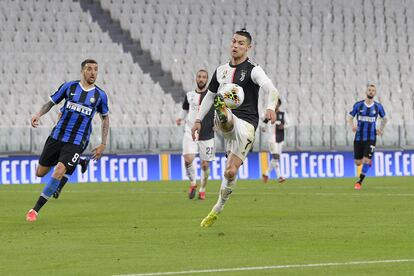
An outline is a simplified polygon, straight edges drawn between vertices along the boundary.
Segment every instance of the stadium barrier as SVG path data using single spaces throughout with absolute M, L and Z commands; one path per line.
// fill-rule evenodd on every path
M 80 183 L 89 182 L 131 182 L 173 180 L 187 180 L 181 154 L 153 154 L 151 155 L 107 155 L 95 162 L 90 162 L 88 170 L 85 174 L 81 174 L 79 166 L 71 177 L 70 182 Z M 355 177 L 357 172 L 353 162 L 353 154 L 349 152 L 286 152 L 281 155 L 281 170 L 283 175 L 288 178 L 324 178 Z M 28 184 L 46 182 L 50 177 L 50 173 L 42 179 L 36 176 L 35 172 L 38 161 L 38 156 L 13 156 L 9 157 L 0 157 L 0 184 Z M 374 176 L 414 176 L 414 151 L 380 151 L 375 153 L 372 167 L 367 175 Z M 269 154 L 265 152 L 250 154 L 239 171 L 239 179 L 259 179 L 269 163 Z M 211 168 L 210 179 L 216 180 L 221 179 L 225 167 L 226 157 L 222 154 L 217 154 L 215 161 L 211 162 Z M 197 178 L 200 174 L 200 160 L 196 157 Z M 273 171 L 271 177 L 275 177 Z
M 157 125 L 159 126 L 111 126 L 108 144 L 105 153 L 115 154 L 124 153 L 158 153 L 163 151 L 176 152 L 181 152 L 184 127 Z M 296 125 L 286 129 L 284 149 L 292 151 L 303 151 L 307 150 L 318 151 L 347 151 L 352 150 L 355 135 L 347 125 L 328 126 Z M 41 127 L 37 128 L 23 127 L 0 126 L 0 153 L 8 155 L 25 153 L 29 154 L 40 154 L 45 142 L 51 131 L 51 127 Z M 388 124 L 383 136 L 379 136 L 376 144 L 377 148 L 386 149 L 414 149 L 414 125 L 396 125 Z M 258 127 L 253 148 L 253 152 L 266 151 L 268 147 L 268 134 L 261 132 Z M 87 153 L 100 143 L 101 136 L 100 125 L 95 125 L 87 151 Z M 224 152 L 224 139 L 217 134 L 215 146 L 218 152 Z M 19 139 L 10 139 L 10 137 L 19 137 Z

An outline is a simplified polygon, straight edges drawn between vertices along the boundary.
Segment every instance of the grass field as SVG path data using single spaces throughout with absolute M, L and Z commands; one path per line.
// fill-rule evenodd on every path
M 51 200 L 41 212 L 37 223 L 25 222 L 25 214 L 33 205 L 43 186 L 39 185 L 0 185 L 0 275 L 110 275 L 266 266 L 342 263 L 336 266 L 298 266 L 262 270 L 215 272 L 207 274 L 237 275 L 414 275 L 414 178 L 395 178 L 367 178 L 362 191 L 353 191 L 353 179 L 331 179 L 289 180 L 283 185 L 274 183 L 265 185 L 258 181 L 240 181 L 234 193 L 214 226 L 207 229 L 199 227 L 200 221 L 210 210 L 217 198 L 219 182 L 210 182 L 206 201 L 189 200 L 186 195 L 187 183 L 179 182 L 116 183 L 108 184 L 77 184 L 67 185 L 59 200 Z M 391 263 L 361 263 L 341 264 L 356 261 L 404 260 L 410 261 Z

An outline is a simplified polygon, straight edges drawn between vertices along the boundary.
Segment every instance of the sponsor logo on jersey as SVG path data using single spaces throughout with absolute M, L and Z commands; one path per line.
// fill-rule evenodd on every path
M 363 116 L 359 116 L 358 120 L 363 122 L 367 122 L 372 123 L 376 121 L 376 118 L 375 117 Z
M 66 107 L 66 109 L 74 111 L 80 113 L 90 116 L 92 113 L 92 109 L 90 108 L 77 103 L 74 103 L 69 101 Z

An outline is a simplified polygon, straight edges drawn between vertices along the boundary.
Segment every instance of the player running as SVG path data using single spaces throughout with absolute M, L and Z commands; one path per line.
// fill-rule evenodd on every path
M 92 129 L 91 125 L 93 117 L 97 111 L 101 114 L 102 124 L 102 136 L 101 144 L 93 150 L 93 159 L 96 160 L 100 158 L 105 149 L 109 130 L 109 121 L 107 96 L 105 92 L 95 85 L 98 72 L 98 65 L 96 61 L 91 59 L 87 59 L 81 63 L 81 81 L 76 81 L 66 82 L 50 97 L 50 101 L 43 105 L 40 111 L 31 117 L 31 125 L 35 128 L 38 126 L 40 117 L 47 113 L 53 106 L 65 99 L 64 109 L 61 117 L 52 131 L 46 142 L 39 160 L 39 165 L 36 171 L 37 177 L 44 177 L 53 165 L 55 167 L 50 180 L 44 188 L 34 207 L 26 213 L 26 221 L 36 221 L 38 216 L 38 212 L 58 188 L 65 174 L 70 176 L 74 171 L 80 156 L 87 146 Z
M 273 169 L 275 169 L 278 178 L 278 182 L 281 183 L 285 181 L 285 178 L 282 176 L 280 168 L 280 158 L 284 142 L 285 134 L 285 129 L 290 126 L 288 116 L 286 112 L 279 110 L 282 103 L 280 99 L 279 99 L 275 110 L 276 114 L 276 120 L 275 124 L 271 124 L 267 119 L 262 120 L 266 125 L 262 128 L 268 134 L 267 139 L 269 150 L 271 154 L 272 158 L 269 166 L 266 172 L 262 176 L 263 182 L 266 183 L 268 182 L 269 176 Z
M 54 199 L 58 199 L 63 188 L 67 182 L 68 180 L 68 175 L 65 174 L 62 178 L 57 189 L 56 190 L 53 194 Z M 86 158 L 79 158 L 79 160 L 78 164 L 81 168 L 81 173 L 85 173 L 88 167 L 90 160 L 90 158 L 88 157 Z M 65 108 L 65 106 L 62 106 L 59 112 L 58 117 L 58 122 L 61 117 Z
M 352 110 L 349 114 L 348 118 L 348 122 L 354 133 L 355 131 L 354 148 L 354 154 L 355 164 L 359 167 L 362 163 L 362 169 L 358 180 L 354 185 L 355 190 L 360 190 L 364 179 L 370 167 L 372 162 L 371 160 L 374 153 L 377 135 L 383 135 L 383 131 L 387 121 L 386 115 L 383 106 L 379 103 L 374 101 L 373 99 L 376 94 L 376 87 L 372 84 L 367 85 L 366 99 L 355 103 Z M 376 122 L 379 115 L 382 119 L 379 129 L 376 128 Z M 357 120 L 357 125 L 354 124 L 354 116 Z
M 187 116 L 183 141 L 183 157 L 184 157 L 186 173 L 190 181 L 190 186 L 188 195 L 191 200 L 195 197 L 197 186 L 195 176 L 195 166 L 192 164 L 196 154 L 199 153 L 201 161 L 201 178 L 198 199 L 203 200 L 205 199 L 206 184 L 210 173 L 210 167 L 209 162 L 215 159 L 214 132 L 213 128 L 214 124 L 214 108 L 212 107 L 202 122 L 202 126 L 198 135 L 198 141 L 193 141 L 191 134 L 191 129 L 193 126 L 197 116 L 200 105 L 207 92 L 208 72 L 202 68 L 196 75 L 196 82 L 197 86 L 195 90 L 187 92 L 185 97 L 179 117 L 176 120 L 176 124 L 179 126 Z
M 275 110 L 278 99 L 279 93 L 261 67 L 250 60 L 247 54 L 251 47 L 252 39 L 250 33 L 243 29 L 234 33 L 231 42 L 231 61 L 217 68 L 210 82 L 207 94 L 204 98 L 200 107 L 199 116 L 196 120 L 192 129 L 193 140 L 201 128 L 203 120 L 213 104 L 216 112 L 215 121 L 216 126 L 223 134 L 225 141 L 228 157 L 219 195 L 218 201 L 209 214 L 201 222 L 201 227 L 208 227 L 212 225 L 218 217 L 233 190 L 233 187 L 236 182 L 238 170 L 244 161 L 254 142 L 255 134 L 259 119 L 258 108 L 258 94 L 260 88 L 268 94 L 265 117 L 273 123 L 275 122 Z M 245 98 L 243 102 L 238 108 L 231 111 L 226 107 L 222 95 L 217 93 L 220 87 L 227 83 L 236 83 L 244 89 Z

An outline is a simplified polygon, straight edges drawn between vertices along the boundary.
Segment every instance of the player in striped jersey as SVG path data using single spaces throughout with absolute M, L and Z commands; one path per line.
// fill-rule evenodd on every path
M 53 192 L 53 197 L 56 199 L 58 199 L 63 188 L 67 182 L 68 180 L 68 176 L 66 173 L 62 178 L 58 187 L 54 193 Z M 85 173 L 88 167 L 90 160 L 90 158 L 89 157 L 85 158 L 81 158 L 80 156 L 78 164 L 81 168 L 81 173 Z M 61 117 L 64 111 L 65 107 L 66 106 L 62 106 L 59 112 L 58 117 L 58 122 Z
M 201 161 L 201 179 L 198 199 L 205 200 L 205 192 L 210 170 L 209 162 L 214 160 L 215 156 L 214 136 L 214 132 L 213 128 L 214 124 L 214 108 L 212 107 L 202 123 L 202 127 L 198 135 L 197 141 L 193 141 L 191 135 L 191 130 L 197 117 L 200 104 L 207 93 L 208 73 L 206 70 L 202 69 L 196 73 L 196 80 L 197 86 L 195 90 L 187 92 L 183 103 L 181 112 L 179 116 L 176 120 L 177 125 L 181 125 L 182 121 L 186 118 L 185 130 L 183 140 L 183 155 L 185 163 L 185 167 L 187 175 L 190 181 L 190 186 L 188 194 L 189 198 L 193 199 L 195 196 L 197 186 L 195 176 L 195 167 L 193 163 L 196 154 L 199 153 Z
M 379 103 L 373 100 L 376 94 L 376 86 L 372 84 L 367 85 L 366 99 L 355 103 L 352 110 L 349 114 L 348 123 L 355 133 L 354 146 L 354 154 L 355 164 L 358 166 L 362 165 L 360 176 L 354 187 L 356 190 L 360 190 L 362 186 L 362 183 L 370 167 L 372 162 L 371 160 L 374 153 L 376 142 L 376 135 L 383 135 L 384 128 L 387 122 L 386 115 L 383 106 Z M 379 115 L 382 118 L 380 127 L 376 129 L 376 122 Z M 357 125 L 354 124 L 354 120 L 355 116 L 357 121 Z
M 57 189 L 65 175 L 71 175 L 79 161 L 80 156 L 87 146 L 92 129 L 92 119 L 96 112 L 101 113 L 102 125 L 102 137 L 101 144 L 93 149 L 93 159 L 96 160 L 100 158 L 105 150 L 109 129 L 108 102 L 106 93 L 101 89 L 95 85 L 98 71 L 98 65 L 96 61 L 91 59 L 87 59 L 81 63 L 81 80 L 67 82 L 60 86 L 58 90 L 50 97 L 50 101 L 43 105 L 39 112 L 31 117 L 31 125 L 35 128 L 38 126 L 40 117 L 47 113 L 52 107 L 65 99 L 64 107 L 62 115 L 47 140 L 39 160 L 39 165 L 36 171 L 37 177 L 42 177 L 46 175 L 52 166 L 55 166 L 50 181 L 47 183 L 35 205 L 26 215 L 26 221 L 36 221 L 40 210 Z
M 215 124 L 217 128 L 223 135 L 225 141 L 228 157 L 219 195 L 218 201 L 211 211 L 201 222 L 201 227 L 208 227 L 212 226 L 222 211 L 232 192 L 237 179 L 238 170 L 250 151 L 254 142 L 256 129 L 259 121 L 258 100 L 260 87 L 268 96 L 266 104 L 265 118 L 273 123 L 276 121 L 275 110 L 279 95 L 277 90 L 262 68 L 248 58 L 248 52 L 251 48 L 252 36 L 244 29 L 234 33 L 231 42 L 231 58 L 229 62 L 218 67 L 214 73 L 208 87 L 208 91 L 202 102 L 199 112 L 199 118 L 197 118 L 192 129 L 193 139 L 200 130 L 202 125 L 202 121 L 213 105 L 215 109 Z M 234 83 L 242 87 L 244 91 L 244 101 L 238 108 L 231 110 L 226 107 L 223 97 L 220 93 L 217 93 L 224 84 Z

